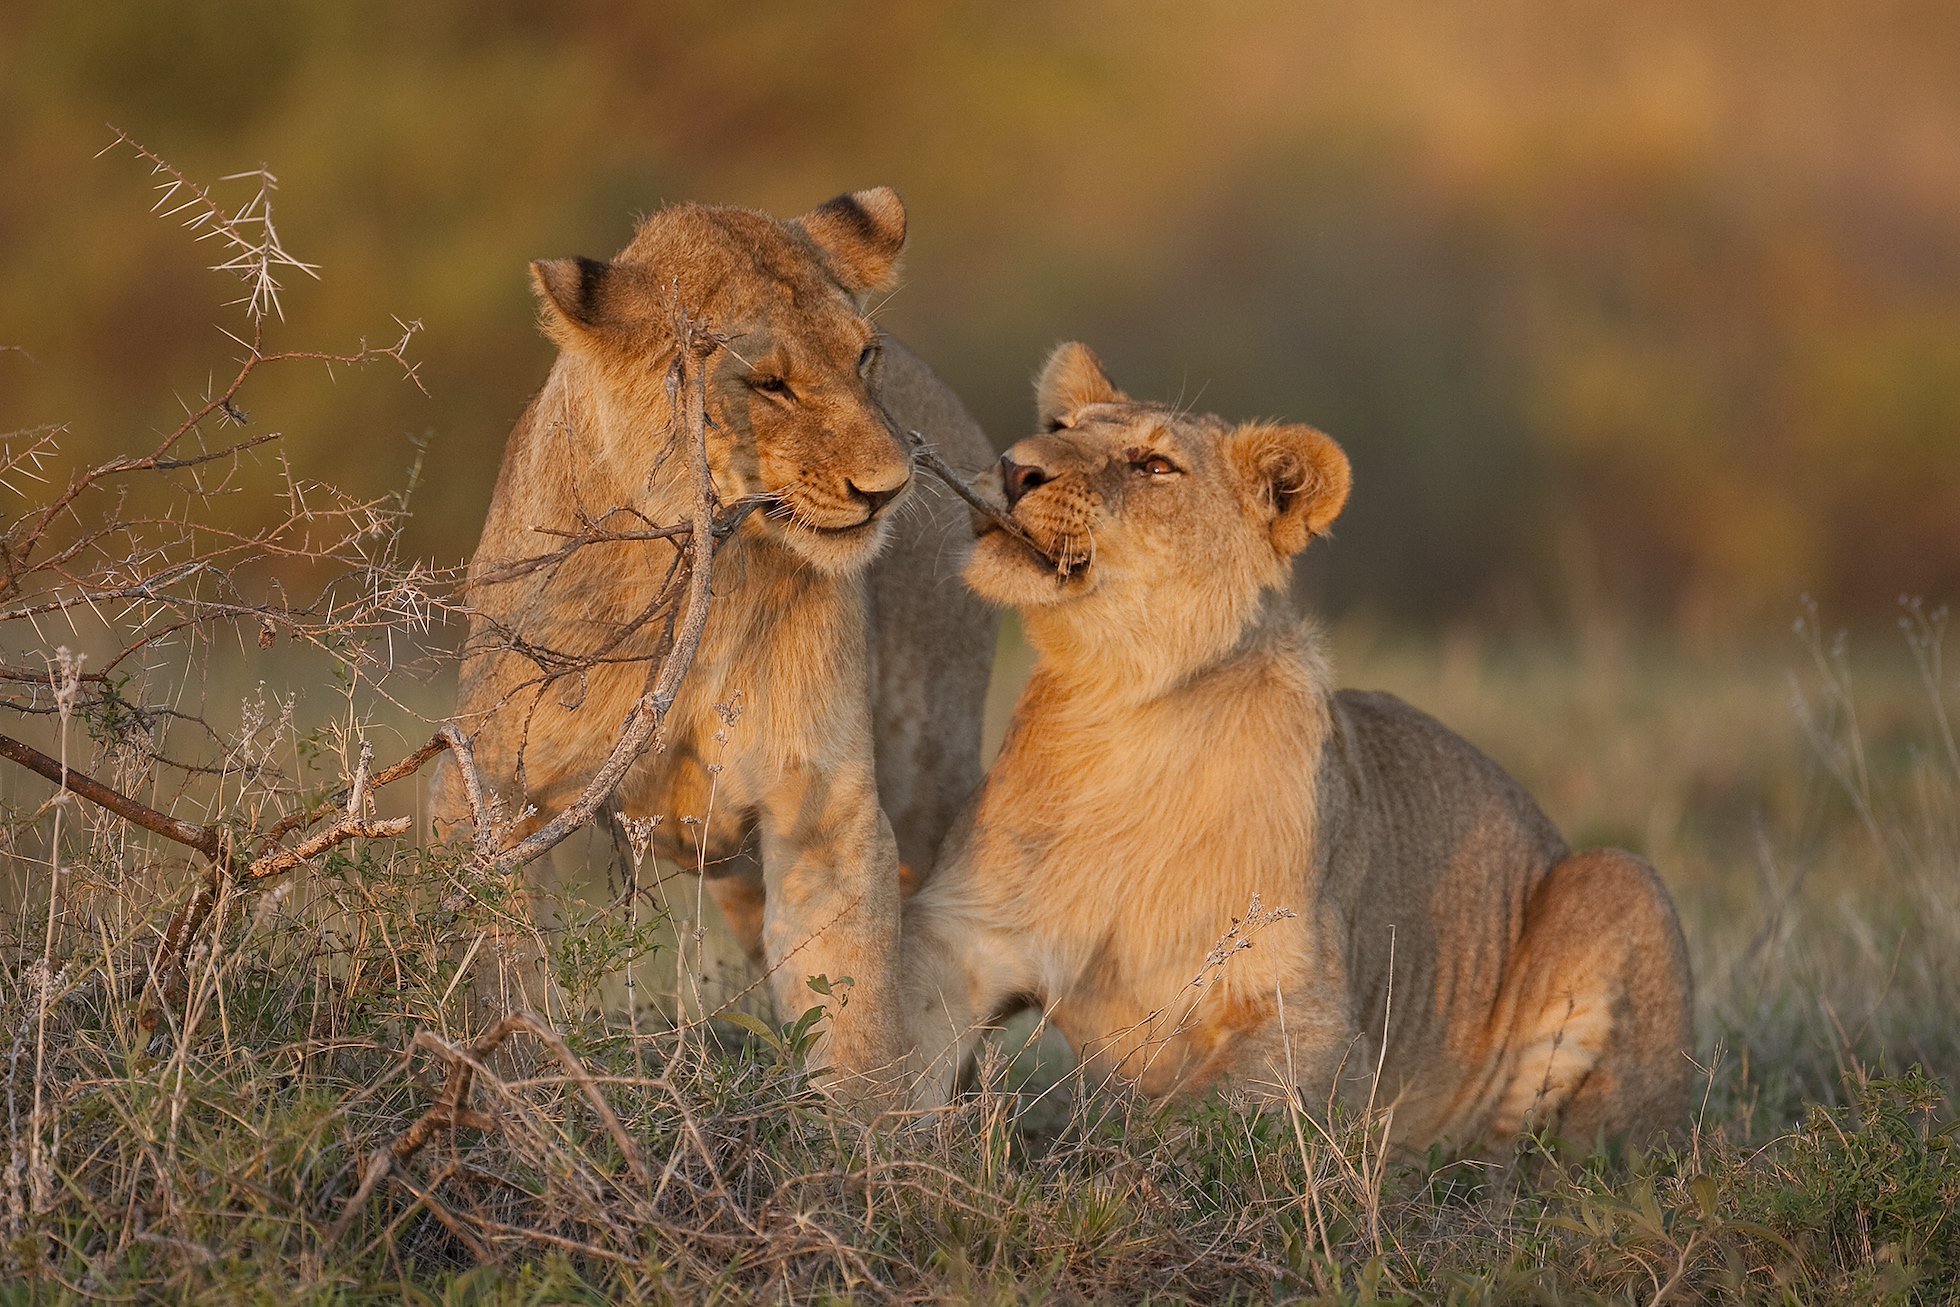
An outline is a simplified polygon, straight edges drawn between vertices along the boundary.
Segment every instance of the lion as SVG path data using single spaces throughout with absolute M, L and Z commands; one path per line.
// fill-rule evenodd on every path
M 1019 1008 L 1038 1007 L 1097 1075 L 1160 1097 L 1234 1085 L 1257 1098 L 1389 1105 L 1388 1134 L 1402 1146 L 1494 1146 L 1541 1127 L 1573 1140 L 1662 1130 L 1685 1117 L 1692 989 L 1683 936 L 1663 885 L 1644 861 L 1618 850 L 1571 852 L 1533 800 L 1490 759 L 1433 719 L 1386 693 L 1334 692 L 1317 635 L 1278 603 L 1295 555 L 1333 523 L 1350 493 L 1350 464 L 1335 442 L 1311 426 L 1228 422 L 1124 396 L 1084 345 L 1066 344 L 1051 357 L 1037 382 L 1041 433 L 1013 445 L 981 485 L 1007 516 L 978 520 L 965 579 L 986 600 L 1015 609 L 1037 660 L 999 756 L 952 832 L 934 877 L 906 907 L 902 963 L 919 1107 L 944 1103 L 984 1029 Z
M 919 358 L 875 327 L 868 306 L 893 288 L 908 223 L 899 195 L 883 187 L 842 195 L 789 222 L 741 208 L 680 204 L 653 213 L 614 260 L 552 259 L 531 264 L 544 330 L 561 352 L 511 433 L 466 586 L 471 615 L 456 708 L 481 773 L 530 829 L 575 799 L 613 744 L 666 629 L 653 613 L 675 550 L 644 533 L 686 519 L 689 500 L 664 383 L 679 306 L 724 338 L 706 373 L 707 458 L 722 505 L 761 504 L 714 553 L 711 609 L 697 654 L 663 725 L 663 748 L 637 762 L 613 795 L 618 817 L 651 834 L 655 854 L 700 869 L 735 935 L 767 972 L 777 1011 L 789 1020 L 822 1001 L 829 1010 L 810 1064 L 841 1083 L 888 1068 L 905 1050 L 895 1001 L 901 871 L 920 876 L 981 771 L 980 726 L 998 619 L 960 587 L 950 565 L 965 524 L 912 494 L 913 457 L 904 432 L 921 430 L 953 464 L 979 469 L 994 450 L 960 402 Z M 432 805 L 438 831 L 456 828 L 469 814 L 454 769 L 439 779 Z M 525 564 L 598 530 L 632 539 L 587 543 L 542 567 Z

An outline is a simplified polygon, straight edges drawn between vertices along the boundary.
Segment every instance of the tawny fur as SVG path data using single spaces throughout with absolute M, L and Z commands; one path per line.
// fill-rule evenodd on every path
M 688 869 L 705 862 L 717 901 L 750 954 L 767 966 L 778 1011 L 788 1019 L 820 1001 L 808 978 L 851 979 L 848 1004 L 831 1010 L 815 1060 L 846 1076 L 874 1076 L 903 1051 L 895 1000 L 900 861 L 922 874 L 959 805 L 978 779 L 981 707 L 994 646 L 995 617 L 963 590 L 955 571 L 955 513 L 913 488 L 905 429 L 922 430 L 953 463 L 977 468 L 992 455 L 983 433 L 923 362 L 873 328 L 866 303 L 893 285 L 906 222 L 896 194 L 883 189 L 842 196 L 790 223 L 748 210 L 682 204 L 653 214 L 614 261 L 553 260 L 533 265 L 545 330 L 562 348 L 548 380 L 513 429 L 470 575 L 474 617 L 460 679 L 458 719 L 475 737 L 476 761 L 514 810 L 535 804 L 538 822 L 581 792 L 645 683 L 645 661 L 611 661 L 556 679 L 513 641 L 575 655 L 641 660 L 657 647 L 663 623 L 642 621 L 674 556 L 666 543 L 610 543 L 581 549 L 561 564 L 508 580 L 509 563 L 550 552 L 587 519 L 624 532 L 686 519 L 683 460 L 670 457 L 670 407 L 664 389 L 675 302 L 728 338 L 707 379 L 708 457 L 721 501 L 767 500 L 715 554 L 712 612 L 698 653 L 665 725 L 666 750 L 641 761 L 616 793 L 626 816 L 659 819 L 654 851 Z M 468 815 L 454 776 L 442 778 L 433 802 L 439 830 Z
M 1292 557 L 1337 516 L 1350 488 L 1347 460 L 1331 439 L 1309 427 L 1229 423 L 1123 397 L 1083 346 L 1063 346 L 1039 383 L 1042 433 L 1012 447 L 994 484 L 1043 555 L 983 523 L 966 575 L 980 595 L 1015 608 L 1039 658 L 1000 755 L 949 840 L 936 876 L 907 907 L 903 963 L 921 1106 L 943 1101 L 984 1027 L 1019 1006 L 1041 1007 L 1096 1074 L 1131 1082 L 1148 1094 L 1200 1093 L 1226 1080 L 1256 1094 L 1393 1107 L 1390 1135 L 1404 1145 L 1490 1146 L 1540 1124 L 1570 1138 L 1665 1129 L 1682 1121 L 1690 1072 L 1690 976 L 1676 915 L 1658 879 L 1642 860 L 1614 850 L 1572 854 L 1534 802 L 1488 758 L 1434 720 L 1387 694 L 1335 693 L 1314 631 L 1278 613 Z

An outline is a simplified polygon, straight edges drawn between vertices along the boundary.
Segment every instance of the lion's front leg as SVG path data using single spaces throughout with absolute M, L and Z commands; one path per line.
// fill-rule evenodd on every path
M 899 867 L 894 836 L 878 802 L 869 765 L 826 776 L 808 768 L 790 768 L 762 804 L 761 825 L 764 878 L 763 948 L 778 1017 L 789 1022 L 815 1006 L 826 1009 L 808 1060 L 823 1087 L 853 1101 L 880 1101 L 892 1095 L 905 1049 L 898 999 Z

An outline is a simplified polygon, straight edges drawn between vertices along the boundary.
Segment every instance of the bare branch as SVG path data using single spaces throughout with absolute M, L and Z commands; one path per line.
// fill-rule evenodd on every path
M 82 797 L 131 823 L 194 849 L 215 861 L 224 857 L 220 834 L 210 827 L 181 821 L 156 810 L 62 764 L 56 759 L 12 737 L 0 735 L 0 755 L 38 773 L 64 790 Z
M 257 881 L 288 871 L 340 844 L 356 838 L 391 838 L 405 834 L 414 823 L 411 817 L 376 820 L 365 820 L 349 812 L 333 824 L 294 846 L 277 850 L 254 861 L 239 879 L 248 882 Z
M 371 777 L 366 784 L 370 791 L 384 787 L 416 772 L 444 750 L 455 750 L 461 759 L 468 760 L 470 746 L 455 726 L 445 725 L 431 739 L 410 755 Z M 303 829 L 348 804 L 351 797 L 351 786 L 339 789 L 319 804 L 304 812 L 291 814 L 274 823 L 260 838 L 261 853 L 295 830 Z M 474 788 L 476 780 L 473 766 L 468 766 L 465 773 Z M 472 806 L 481 806 L 478 798 Z
M 50 680 L 47 672 L 0 665 L 0 680 L 15 681 L 36 684 L 46 686 Z M 75 678 L 78 682 L 105 682 L 110 678 L 104 673 L 89 673 L 76 671 Z
M 252 419 L 238 401 L 250 378 L 269 365 L 312 361 L 331 369 L 392 359 L 411 383 L 422 384 L 406 353 L 421 323 L 397 320 L 398 338 L 340 353 L 268 347 L 268 323 L 279 318 L 278 273 L 314 270 L 282 249 L 268 204 L 276 180 L 263 168 L 225 178 L 252 184 L 256 193 L 235 209 L 119 130 L 110 148 L 129 147 L 157 179 L 157 210 L 223 247 L 218 267 L 246 280 L 248 322 L 230 335 L 243 351 L 232 368 L 183 401 L 180 422 L 131 451 L 51 476 L 60 427 L 0 434 L 0 490 L 53 481 L 56 491 L 0 527 L 0 631 L 45 643 L 49 628 L 109 647 L 59 711 L 83 716 L 122 774 L 167 764 L 187 778 L 236 778 L 252 788 L 249 806 L 227 791 L 223 821 L 182 821 L 12 739 L 0 751 L 116 816 L 201 854 L 208 863 L 196 888 L 168 924 L 155 965 L 175 974 L 228 888 L 272 880 L 352 840 L 406 835 L 411 819 L 373 815 L 370 798 L 448 751 L 470 800 L 476 831 L 472 853 L 478 867 L 505 873 L 530 862 L 591 821 L 632 765 L 661 743 L 661 729 L 699 648 L 710 605 L 713 552 L 763 501 L 718 502 L 707 464 L 707 363 L 726 342 L 674 295 L 675 349 L 665 373 L 670 425 L 650 473 L 671 457 L 676 476 L 662 472 L 687 504 L 684 522 L 659 522 L 631 504 L 584 512 L 537 554 L 478 572 L 402 564 L 398 557 L 408 494 L 365 500 L 295 476 L 278 452 L 279 432 L 231 433 Z M 166 756 L 162 727 L 168 710 L 143 700 L 151 652 L 229 636 L 264 649 L 283 638 L 324 652 L 364 691 L 389 696 L 379 683 L 395 656 L 377 657 L 369 647 L 453 616 L 470 616 L 478 635 L 535 663 L 537 692 L 600 667 L 645 662 L 645 683 L 607 753 L 572 804 L 506 848 L 465 733 L 451 723 L 394 765 L 375 772 L 365 743 L 346 783 L 323 800 L 257 754 L 252 725 L 235 742 L 206 726 L 224 752 L 220 759 Z M 555 569 L 591 546 L 648 546 L 666 555 L 666 575 L 608 637 L 574 652 L 538 646 L 469 605 L 467 585 L 489 585 Z M 0 665 L 0 705 L 28 715 L 52 711 L 44 677 L 13 656 Z M 223 497 L 262 489 L 253 471 L 271 469 L 274 508 L 265 525 L 221 525 L 208 510 Z
M 676 337 L 679 344 L 666 379 L 670 408 L 685 433 L 686 469 L 693 493 L 688 544 L 686 596 L 671 644 L 650 670 L 647 689 L 626 716 L 612 749 L 574 802 L 528 836 L 496 855 L 497 864 L 510 869 L 538 858 L 593 819 L 627 772 L 654 744 L 683 679 L 692 664 L 708 614 L 717 504 L 706 456 L 705 361 L 721 344 L 720 339 L 677 307 Z

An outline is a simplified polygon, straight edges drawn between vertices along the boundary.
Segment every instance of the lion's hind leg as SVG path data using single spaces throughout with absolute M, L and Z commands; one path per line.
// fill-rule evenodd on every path
M 1511 1027 L 1500 1054 L 1508 1064 L 1503 1088 L 1483 1134 L 1493 1144 L 1541 1127 L 1577 1145 L 1629 1132 L 1644 1137 L 1683 1124 L 1692 1068 L 1691 978 L 1678 920 L 1660 880 L 1644 861 L 1615 849 L 1574 854 L 1555 866 L 1532 892 L 1522 935 L 1508 969 L 1505 1003 Z

